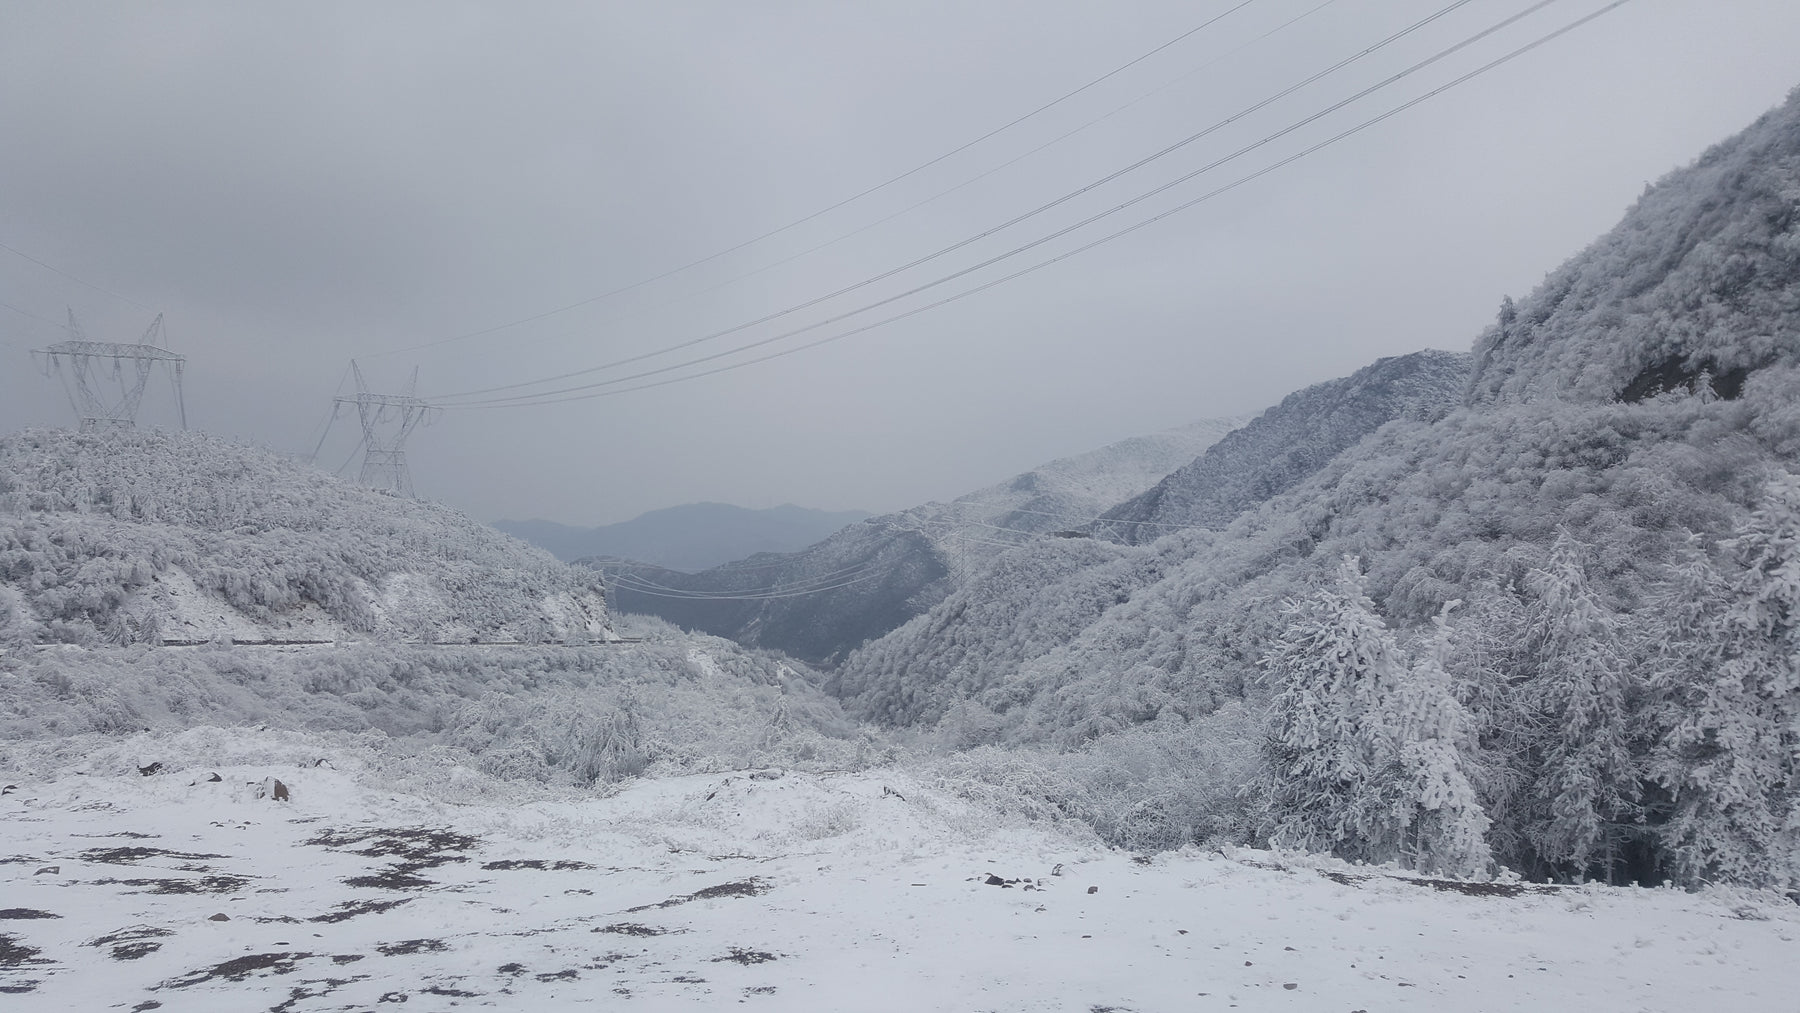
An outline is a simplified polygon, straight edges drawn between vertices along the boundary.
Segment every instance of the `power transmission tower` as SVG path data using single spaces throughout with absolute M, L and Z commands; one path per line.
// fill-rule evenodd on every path
M 413 490 L 404 450 L 405 441 L 415 428 L 440 409 L 413 395 L 418 375 L 416 366 L 404 394 L 379 394 L 369 392 L 359 365 L 352 360 L 358 392 L 353 396 L 334 398 L 337 407 L 347 404 L 356 405 L 363 432 L 364 461 L 359 479 L 363 484 L 392 491 L 411 498 Z
M 34 359 L 42 355 L 44 375 L 56 374 L 62 380 L 79 420 L 80 432 L 133 430 L 149 378 L 158 363 L 164 364 L 170 374 L 182 429 L 187 428 L 182 382 L 185 357 L 155 345 L 163 329 L 163 317 L 159 313 L 138 343 L 97 342 L 88 340 L 70 308 L 67 329 L 72 338 L 32 352 Z

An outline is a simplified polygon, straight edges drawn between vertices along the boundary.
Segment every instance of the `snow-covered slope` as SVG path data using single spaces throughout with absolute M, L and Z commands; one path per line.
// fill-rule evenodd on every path
M 1624 223 L 1554 272 L 1530 297 L 1503 305 L 1498 323 L 1476 343 L 1476 372 L 1469 396 L 1476 401 L 1553 397 L 1579 401 L 1640 400 L 1661 390 L 1691 389 L 1703 371 L 1721 396 L 1734 396 L 1748 374 L 1767 365 L 1794 362 L 1800 320 L 1800 119 L 1793 99 L 1645 191 Z
M 289 459 L 198 432 L 85 434 L 56 430 L 30 430 L 0 437 L 0 641 L 130 642 L 219 638 L 314 640 L 367 636 L 437 640 L 578 639 L 606 636 L 606 613 L 598 583 L 589 571 L 564 564 L 453 510 L 353 485 Z
M 1196 460 L 1245 423 L 1243 418 L 1205 420 L 1176 430 L 1125 440 L 1088 453 L 1054 461 L 1001 483 L 960 497 L 947 504 L 930 503 L 902 514 L 918 522 L 941 543 L 957 544 L 965 573 L 980 572 L 1001 548 L 1029 541 L 1031 535 L 1082 528 L 1103 511 L 1147 489 L 1172 472 Z
M 597 527 L 575 527 L 542 520 L 494 521 L 493 527 L 540 547 L 566 561 L 602 557 L 640 562 L 683 572 L 704 569 L 758 553 L 799 551 L 848 525 L 869 518 L 867 511 L 826 511 L 787 505 L 757 510 L 717 503 L 696 503 L 650 511 L 628 521 Z
M 1800 780 L 1791 731 L 1800 715 L 1800 478 L 1800 345 L 1793 322 L 1800 282 L 1800 98 L 1650 191 L 1619 227 L 1514 305 L 1477 344 L 1478 370 L 1466 403 L 1442 416 L 1391 420 L 1300 481 L 1215 532 L 1186 532 L 1084 558 L 1047 544 L 1020 548 L 991 575 L 850 658 L 836 676 L 853 711 L 883 721 L 985 727 L 988 741 L 1078 743 L 1133 724 L 1184 724 L 1237 697 L 1275 716 L 1265 733 L 1239 737 L 1239 746 L 1275 757 L 1363 757 L 1303 791 L 1266 770 L 1267 834 L 1293 824 L 1281 798 L 1368 806 L 1310 840 L 1357 855 L 1375 833 L 1418 834 L 1414 814 L 1470 796 L 1472 823 L 1500 862 L 1539 876 L 1787 882 L 1800 878 L 1800 855 L 1782 829 L 1800 816 Z M 1418 711 L 1414 690 L 1443 683 L 1449 695 Z M 1438 766 L 1398 775 L 1427 752 Z M 1286 646 L 1314 644 L 1303 666 Z M 1376 721 L 1387 739 L 1354 738 Z
M 1166 476 L 1150 489 L 1107 510 L 1090 528 L 1098 536 L 1133 544 L 1147 543 L 1174 531 L 1194 527 L 1220 529 L 1244 511 L 1294 486 L 1346 449 L 1395 418 L 1428 419 L 1441 417 L 1460 402 L 1469 381 L 1470 356 L 1430 350 L 1382 359 L 1348 377 L 1321 383 L 1297 392 L 1218 441 L 1202 455 Z
M 1800 910 L 1772 895 L 1432 881 L 1306 857 L 1230 849 L 1138 857 L 1101 847 L 1077 827 L 1030 821 L 969 797 L 960 783 L 892 770 L 812 775 L 763 770 L 639 782 L 610 797 L 484 797 L 481 778 L 452 770 L 431 781 L 365 753 L 252 733 L 182 742 L 141 738 L 80 758 L 82 773 L 45 777 L 0 766 L 8 787 L 0 809 L 0 985 L 22 1009 L 340 1010 L 345 1009 L 680 1009 L 727 1004 L 774 1010 L 1393 1010 L 1788 1011 L 1800 977 L 1789 954 L 1800 931 Z M 131 766 L 174 746 L 215 759 L 142 777 Z M 270 778 L 282 780 L 288 802 L 256 797 Z
M 815 686 L 818 676 L 782 659 L 752 652 L 727 641 L 640 625 L 641 641 L 575 648 L 521 645 L 463 646 L 375 643 L 278 647 L 213 644 L 196 647 L 26 648 L 0 654 L 0 741 L 17 744 L 82 734 L 171 733 L 200 726 L 329 731 L 424 753 L 525 782 L 601 784 L 643 772 L 677 773 L 766 762 L 841 764 L 874 747 Z
M 1193 460 L 1243 420 L 1222 418 L 1123 441 L 1094 451 L 1055 461 L 947 503 L 934 502 L 852 525 L 799 553 L 760 555 L 691 575 L 658 568 L 595 564 L 626 577 L 615 589 L 615 606 L 622 611 L 652 613 L 682 626 L 780 650 L 815 664 L 835 664 L 849 650 L 892 629 L 937 602 L 1008 549 L 1047 533 L 1080 528 L 1111 506 L 1146 489 L 1170 471 Z

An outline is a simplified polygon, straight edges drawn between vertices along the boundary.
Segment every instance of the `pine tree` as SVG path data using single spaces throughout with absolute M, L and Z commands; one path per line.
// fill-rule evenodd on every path
M 1392 701 L 1401 752 L 1399 758 L 1405 781 L 1402 799 L 1408 808 L 1407 865 L 1425 871 L 1469 875 L 1485 872 L 1493 863 L 1485 836 L 1491 824 L 1467 772 L 1468 759 L 1477 749 L 1474 722 L 1453 691 L 1446 665 L 1452 644 L 1448 615 L 1461 602 L 1451 601 L 1435 617 L 1436 632 L 1412 664 Z
M 1382 862 L 1401 854 L 1406 825 L 1399 799 L 1398 752 L 1392 709 L 1383 703 L 1406 670 L 1393 638 L 1368 598 L 1358 560 L 1346 555 L 1332 586 L 1285 607 L 1286 630 L 1262 661 L 1278 687 L 1269 715 L 1266 748 L 1270 778 L 1269 837 L 1274 845 L 1334 852 L 1342 857 Z
M 1537 760 L 1529 836 L 1541 860 L 1564 872 L 1583 876 L 1596 867 L 1611 878 L 1635 829 L 1639 799 L 1638 766 L 1630 742 L 1630 680 L 1620 621 L 1590 584 L 1585 571 L 1586 548 L 1565 529 L 1559 532 L 1546 567 L 1532 570 L 1527 581 L 1537 597 L 1530 612 L 1530 645 L 1533 663 L 1527 698 L 1534 710 Z
M 1491 824 L 1486 839 L 1498 864 L 1525 870 L 1535 865 L 1535 851 L 1526 834 L 1537 736 L 1527 683 L 1531 666 L 1526 632 L 1529 626 L 1528 608 L 1516 587 L 1490 579 L 1473 587 L 1451 631 L 1440 633 L 1444 647 L 1442 662 L 1451 674 L 1457 695 L 1469 717 L 1476 744 L 1465 753 L 1466 770 Z
M 1684 882 L 1732 881 L 1787 887 L 1795 881 L 1794 853 L 1796 748 L 1800 748 L 1800 529 L 1800 477 L 1782 473 L 1765 484 L 1762 502 L 1733 538 L 1721 543 L 1730 571 L 1724 574 L 1697 546 L 1676 570 L 1660 611 L 1672 632 L 1656 677 L 1662 737 L 1652 763 L 1656 780 L 1671 794 L 1670 812 L 1659 833 L 1673 873 Z

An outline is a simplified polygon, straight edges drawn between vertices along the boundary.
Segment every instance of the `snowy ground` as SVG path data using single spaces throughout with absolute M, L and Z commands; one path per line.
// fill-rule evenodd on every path
M 327 765 L 262 764 L 159 772 L 8 778 L 0 814 L 0 1008 L 274 1011 L 485 1008 L 547 1010 L 577 1007 L 654 1010 L 742 1003 L 774 1010 L 1545 1010 L 1793 1010 L 1800 990 L 1800 907 L 1763 896 L 1591 888 L 1552 891 L 1488 884 L 1475 896 L 1331 863 L 1252 852 L 1136 856 L 1108 850 L 1075 830 L 1017 823 L 896 771 L 827 775 L 766 771 L 641 781 L 610 797 L 538 797 L 501 805 L 449 786 L 420 795 L 394 791 L 350 754 L 326 754 Z M 292 801 L 257 798 L 254 783 L 282 779 Z

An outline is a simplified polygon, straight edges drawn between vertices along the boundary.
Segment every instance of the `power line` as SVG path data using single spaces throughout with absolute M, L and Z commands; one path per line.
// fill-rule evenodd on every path
M 676 590 L 659 590 L 636 586 L 628 573 L 613 574 L 615 588 L 657 597 L 690 600 L 723 601 L 762 601 L 798 597 L 838 590 L 880 578 L 884 573 L 871 573 L 831 585 L 800 590 L 769 593 L 744 593 L 725 595 L 704 595 L 684 593 Z
M 1204 203 L 1333 145 L 1499 67 L 1630 2 L 1617 0 L 1606 6 L 1439 87 L 1265 167 L 1144 220 L 1013 273 L 941 299 L 850 330 L 743 361 L 677 377 L 634 386 L 537 400 L 516 399 L 481 405 L 450 406 L 466 408 L 489 407 L 524 407 L 569 402 L 646 390 L 742 368 L 848 338 L 952 303 L 1049 267 Z M 770 339 L 739 347 L 738 351 L 770 343 Z M 728 353 L 719 353 L 693 362 L 716 359 Z M 574 389 L 581 390 L 610 385 L 602 383 Z M 950 276 L 956 278 L 986 264 Z M 608 383 L 624 382 L 625 378 Z
M 332 405 L 320 429 L 320 434 L 316 445 L 308 459 L 309 463 L 316 461 L 318 454 L 321 452 L 332 425 L 336 420 L 340 406 L 337 400 L 342 391 L 343 385 L 349 377 L 354 366 L 354 360 L 347 364 L 334 391 Z
M 595 366 L 531 380 L 439 395 L 437 400 L 443 401 L 551 383 L 626 365 L 704 343 L 786 317 L 859 290 L 941 258 L 1062 205 L 1186 147 L 1386 47 L 1474 1 L 1456 0 L 1447 6 L 1336 63 L 1154 153 L 1020 215 L 909 262 L 825 294 L 738 325 L 658 349 Z M 749 348 L 829 325 L 935 286 L 1052 240 L 1166 190 L 1274 140 L 1411 73 L 1558 0 L 1541 0 L 1532 8 L 1313 117 L 1172 182 L 1071 226 L 970 268 L 909 291 L 759 343 L 740 347 Z M 680 367 L 680 365 L 595 384 L 517 396 L 524 398 L 553 395 L 623 382 Z M 481 406 L 502 398 L 468 403 Z M 693 360 L 688 364 L 707 361 L 714 356 Z
M 154 308 L 143 303 L 81 278 L 0 241 L 1 248 L 52 272 L 87 287 L 142 309 L 153 312 Z
M 1170 40 L 1098 77 L 947 152 L 797 220 L 707 256 L 661 273 L 567 305 L 516 320 L 475 331 L 372 354 L 384 355 L 418 350 L 478 337 L 534 322 L 626 293 L 708 263 L 793 229 L 889 187 L 1006 131 L 1094 87 L 1192 36 L 1258 0 L 1243 0 L 1234 6 Z
M 60 330 L 67 331 L 67 325 L 57 321 L 0 300 L 0 308 L 4 308 L 29 318 L 54 326 Z
M 1067 227 L 973 265 L 864 306 L 800 328 L 676 364 L 613 379 L 548 391 L 449 405 L 450 410 L 547 405 L 643 390 L 725 372 L 829 344 L 966 298 L 1093 249 L 1217 197 L 1371 127 L 1536 48 L 1630 1 L 1621 0 L 1540 38 L 1460 78 L 1305 149 L 1151 217 L 1023 269 L 938 300 L 850 330 L 735 363 L 659 381 L 611 390 L 597 390 L 682 369 L 727 357 L 837 323 L 870 310 L 899 301 L 983 269 L 1075 231 L 1168 190 L 1275 141 L 1404 78 L 1532 14 L 1557 0 L 1541 0 L 1531 7 L 1349 97 L 1196 170 Z M 700 338 L 667 350 L 695 344 Z
M 732 597 L 749 593 L 759 593 L 763 591 L 792 590 L 817 585 L 829 584 L 870 570 L 875 564 L 866 561 L 822 574 L 804 578 L 785 585 L 779 584 L 760 589 L 737 589 L 713 591 L 709 590 L 671 587 L 652 580 L 629 569 L 619 569 L 616 574 L 627 576 L 634 582 L 656 590 L 698 597 Z
M 1295 25 L 1339 0 L 1323 1 L 1211 60 L 1204 62 L 1172 80 L 1147 91 L 1042 143 L 973 176 L 875 220 L 829 239 L 691 293 L 677 295 L 630 313 L 614 317 L 606 323 L 615 325 L 640 318 L 658 310 L 716 292 L 820 252 L 886 224 L 995 175 L 1104 121 L 1187 79 L 1208 69 Z M 662 350 L 582 370 L 568 375 L 584 375 L 666 353 Z M 547 381 L 539 380 L 463 392 L 467 394 L 486 393 L 534 385 Z

